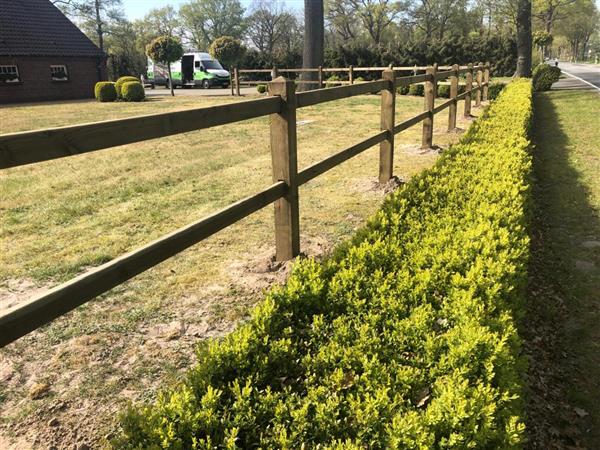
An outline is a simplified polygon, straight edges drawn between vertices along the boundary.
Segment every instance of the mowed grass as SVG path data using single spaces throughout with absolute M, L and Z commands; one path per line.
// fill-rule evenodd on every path
M 93 437 L 104 432 L 114 420 L 114 414 L 128 398 L 149 398 L 193 360 L 193 348 L 198 339 L 225 334 L 261 296 L 261 290 L 273 281 L 259 269 L 274 253 L 273 207 L 266 208 L 3 349 L 0 356 L 13 373 L 0 395 L 6 432 L 34 437 L 49 419 L 45 409 L 58 400 L 70 404 L 59 417 L 67 423 L 92 423 L 86 433 Z M 272 183 L 268 117 L 0 171 L 0 290 L 8 291 L 24 279 L 33 286 L 53 286 L 254 193 Z M 300 188 L 301 234 L 303 249 L 310 257 L 349 237 L 379 205 L 385 192 L 377 186 L 378 148 L 371 149 Z M 298 110 L 298 150 L 300 169 L 379 131 L 380 97 L 370 94 Z M 0 134 L 232 102 L 240 99 L 188 97 L 155 99 L 139 104 L 124 103 L 104 104 L 87 101 L 5 107 L 0 110 Z M 416 126 L 396 136 L 395 174 L 404 180 L 436 161 L 435 152 L 419 152 L 421 126 Z M 424 98 L 397 96 L 397 122 L 422 112 Z M 434 144 L 445 147 L 458 139 L 459 133 L 447 133 L 447 110 L 436 117 Z M 33 382 L 43 382 L 50 386 L 48 396 L 32 402 L 26 395 Z M 459 102 L 459 127 L 466 128 L 469 122 L 464 120 Z M 173 323 L 181 325 L 181 334 L 169 328 Z
M 594 90 L 587 90 L 563 90 L 537 94 L 535 104 L 534 140 L 536 147 L 534 155 L 536 218 L 533 234 L 534 238 L 532 270 L 532 309 L 539 317 L 532 318 L 534 322 L 542 322 L 539 327 L 559 333 L 548 349 L 550 362 L 561 378 L 553 381 L 559 385 L 564 396 L 554 410 L 548 409 L 545 418 L 554 430 L 563 428 L 567 443 L 577 442 L 580 448 L 597 448 L 600 441 L 600 321 L 600 132 L 598 117 L 600 110 L 600 96 Z M 544 363 L 543 356 L 539 359 L 535 352 L 533 356 L 533 368 Z M 533 335 L 532 340 L 544 340 L 545 336 Z M 555 392 L 550 383 L 549 398 Z M 542 387 L 552 380 L 547 379 L 541 382 Z

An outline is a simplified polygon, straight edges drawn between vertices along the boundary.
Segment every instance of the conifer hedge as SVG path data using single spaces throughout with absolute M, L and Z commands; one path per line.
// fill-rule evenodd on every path
M 411 449 L 520 448 L 524 429 L 521 404 L 522 370 L 515 319 L 521 309 L 528 257 L 527 209 L 531 166 L 528 135 L 532 111 L 530 81 L 520 80 L 511 83 L 457 144 L 444 153 L 436 165 L 391 194 L 364 229 L 321 264 L 310 259 L 299 261 L 285 286 L 272 290 L 246 323 L 224 339 L 200 345 L 198 352 L 199 361 L 182 383 L 165 392 L 152 405 L 131 407 L 122 418 L 122 433 L 113 444 L 119 449 L 302 448 L 341 449 Z

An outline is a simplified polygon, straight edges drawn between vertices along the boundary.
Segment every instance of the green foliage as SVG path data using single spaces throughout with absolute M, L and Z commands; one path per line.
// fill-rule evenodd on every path
M 437 92 L 437 96 L 440 98 L 450 98 L 450 86 L 448 85 L 438 85 Z
M 209 52 L 212 57 L 219 60 L 226 67 L 230 68 L 241 61 L 246 51 L 246 50 L 241 41 L 230 36 L 222 36 L 218 38 L 210 45 Z
M 532 33 L 533 43 L 540 48 L 544 48 L 552 44 L 553 38 L 553 36 L 549 33 L 543 30 L 538 30 Z
M 528 138 L 531 116 L 531 82 L 525 79 L 512 82 L 455 146 L 443 153 L 437 164 L 394 192 L 354 239 L 336 250 L 331 258 L 321 263 L 308 258 L 297 262 L 285 286 L 274 288 L 253 312 L 251 320 L 223 339 L 198 345 L 198 362 L 184 381 L 159 395 L 153 405 L 131 406 L 121 419 L 122 433 L 112 444 L 118 449 L 301 448 L 346 449 L 469 449 L 520 449 L 524 431 L 521 400 L 522 366 L 515 317 L 520 311 L 526 279 L 529 246 L 527 212 L 531 164 Z
M 116 81 L 115 86 L 117 92 L 117 96 L 118 98 L 122 98 L 122 88 L 124 84 L 124 83 L 131 82 L 140 82 L 140 79 L 136 77 L 132 76 L 125 76 L 121 77 Z
M 535 91 L 547 91 L 551 89 L 552 84 L 559 80 L 561 73 L 560 67 L 553 66 L 546 64 L 538 64 L 533 71 L 532 77 L 533 79 L 533 87 Z
M 332 87 L 340 86 L 340 83 L 338 82 L 342 81 L 339 75 L 334 74 L 327 78 L 325 85 L 327 88 Z
M 364 82 L 366 80 L 361 76 L 357 77 L 353 80 L 356 83 L 360 82 Z
M 95 98 L 101 102 L 114 102 L 117 98 L 117 93 L 116 88 L 114 82 L 109 82 L 103 81 L 101 82 L 97 82 L 94 89 Z
M 424 96 L 424 85 L 422 84 L 411 84 L 409 90 L 409 95 L 418 96 Z
M 166 64 L 170 64 L 181 59 L 183 55 L 183 48 L 179 39 L 169 36 L 159 36 L 147 45 L 146 49 L 146 53 L 152 61 Z
M 410 86 L 406 85 L 405 86 L 401 86 L 397 88 L 397 93 L 400 95 L 407 95 L 409 94 Z
M 138 81 L 127 81 L 122 86 L 122 98 L 124 101 L 137 102 L 143 101 L 145 98 L 145 91 L 143 85 Z
M 488 99 L 491 100 L 495 100 L 499 95 L 502 90 L 506 87 L 506 83 L 498 82 L 493 82 L 495 83 L 490 83 L 488 87 Z
M 260 84 L 258 85 L 257 86 L 257 91 L 262 94 L 267 92 L 268 89 L 267 86 L 268 85 Z

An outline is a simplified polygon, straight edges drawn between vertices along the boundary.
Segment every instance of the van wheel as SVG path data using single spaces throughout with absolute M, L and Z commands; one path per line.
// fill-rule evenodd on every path
M 208 79 L 204 79 L 202 83 L 202 87 L 205 89 L 209 89 L 210 87 L 210 83 Z

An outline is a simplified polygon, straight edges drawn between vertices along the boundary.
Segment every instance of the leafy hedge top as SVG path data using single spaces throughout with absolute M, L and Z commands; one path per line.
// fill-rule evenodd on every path
M 561 70 L 558 66 L 553 66 L 544 63 L 539 65 L 534 68 L 532 75 L 533 87 L 535 91 L 547 91 L 551 89 L 552 84 L 556 82 L 560 79 L 561 74 Z
M 183 383 L 160 395 L 155 404 L 141 408 L 132 407 L 122 418 L 123 433 L 113 444 L 118 448 L 284 448 L 375 449 L 518 448 L 522 439 L 519 344 L 514 322 L 525 280 L 528 249 L 526 210 L 530 164 L 527 135 L 531 114 L 531 84 L 524 79 L 510 84 L 459 143 L 444 154 L 437 164 L 391 195 L 353 240 L 337 250 L 331 259 L 321 264 L 309 259 L 298 262 L 286 285 L 273 290 L 255 310 L 250 321 L 226 338 L 201 345 L 198 351 L 199 362 Z

